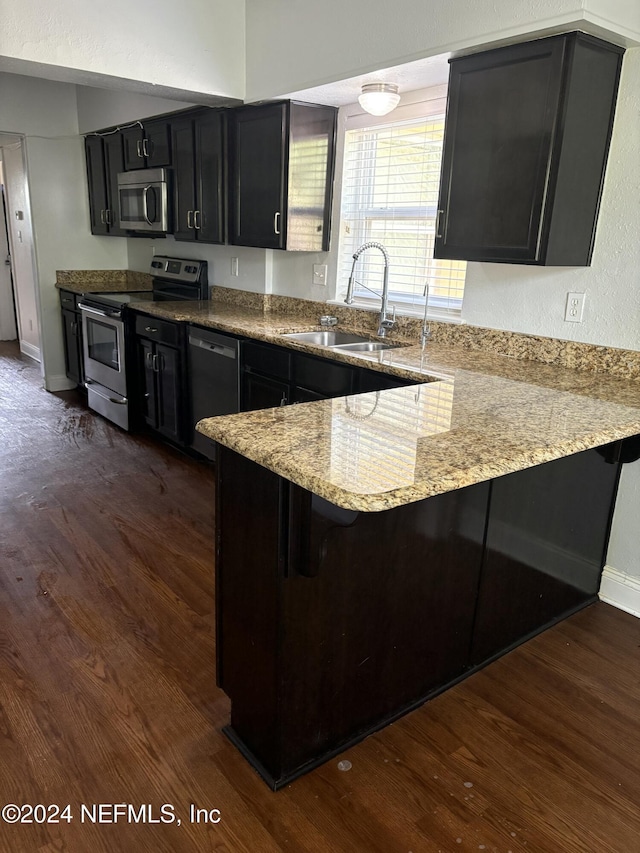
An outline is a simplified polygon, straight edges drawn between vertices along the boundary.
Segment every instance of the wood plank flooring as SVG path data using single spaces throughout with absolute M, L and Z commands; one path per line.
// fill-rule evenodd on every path
M 19 355 L 15 344 L 0 344 L 0 804 L 71 804 L 72 822 L 0 825 L 0 853 L 115 853 L 217 851 L 224 853 L 344 851 L 348 853 L 416 853 L 444 851 L 633 852 L 640 846 L 640 667 L 640 621 L 599 603 L 545 633 L 341 756 L 353 765 L 342 772 L 336 759 L 273 795 L 221 733 L 230 711 L 226 697 L 215 687 L 213 603 L 213 476 L 210 468 L 146 438 L 128 436 L 85 409 L 75 391 L 53 396 L 41 390 L 38 366 Z M 146 806 L 147 823 L 114 821 L 112 808 L 103 808 L 103 823 L 90 822 L 94 803 Z M 219 823 L 190 822 L 190 805 L 221 812 Z M 171 804 L 180 823 L 159 823 L 162 804 Z

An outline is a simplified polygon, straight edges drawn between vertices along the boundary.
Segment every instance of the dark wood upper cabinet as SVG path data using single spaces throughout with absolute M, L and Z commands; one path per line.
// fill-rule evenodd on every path
M 195 240 L 212 243 L 225 243 L 225 237 L 225 118 L 222 110 L 207 110 L 193 116 L 186 116 L 172 123 L 173 174 L 174 198 L 174 235 L 177 240 Z
M 127 232 L 119 228 L 119 207 L 117 185 L 117 174 L 124 171 L 124 153 L 122 136 L 118 131 L 101 135 L 93 135 L 86 137 L 85 142 L 91 233 L 98 235 L 125 236 Z
M 550 265 L 589 266 L 614 116 L 623 49 L 582 33 L 570 33 L 451 60 L 449 92 L 435 249 L 435 258 Z
M 124 171 L 124 153 L 122 137 L 120 133 L 114 133 L 103 137 L 105 157 L 105 166 L 107 182 L 107 193 L 108 201 L 107 220 L 109 227 L 109 234 L 117 236 L 127 236 L 127 231 L 119 227 L 120 215 L 118 185 L 117 180 L 118 174 Z
M 90 228 L 93 235 L 107 235 L 109 230 L 106 219 L 107 201 L 107 186 L 103 144 L 102 137 L 96 135 L 85 137 L 85 149 L 89 198 Z
M 125 171 L 146 168 L 155 168 L 171 166 L 171 130 L 169 120 L 165 118 L 142 122 L 121 131 L 123 142 Z
M 330 219 L 335 157 L 336 108 L 285 101 L 272 104 L 243 107 L 229 111 L 229 164 L 230 174 L 229 243 L 236 245 L 307 251 L 328 251 L 330 235 Z

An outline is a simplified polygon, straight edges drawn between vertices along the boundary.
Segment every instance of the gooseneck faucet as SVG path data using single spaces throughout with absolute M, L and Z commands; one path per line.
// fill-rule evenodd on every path
M 383 288 L 381 294 L 359 282 L 360 286 L 377 296 L 381 297 L 381 308 L 379 326 L 377 333 L 379 337 L 385 337 L 387 332 L 392 329 L 395 324 L 396 318 L 396 310 L 394 305 L 391 316 L 388 313 L 389 264 L 389 257 L 386 248 L 380 243 L 376 241 L 368 241 L 359 247 L 353 255 L 353 261 L 351 271 L 349 278 L 345 303 L 349 305 L 353 303 L 353 293 L 355 280 L 354 275 L 355 266 L 361 254 L 371 248 L 378 249 L 383 254 L 384 260 L 384 265 Z
M 431 329 L 428 320 L 429 285 L 428 281 L 424 289 L 424 294 L 425 300 L 423 320 L 420 338 L 421 348 L 423 352 L 426 346 L 426 344 L 432 335 Z

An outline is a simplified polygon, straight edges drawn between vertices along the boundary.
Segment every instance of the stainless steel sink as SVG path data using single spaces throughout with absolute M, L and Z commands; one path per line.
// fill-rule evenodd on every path
M 374 342 L 369 341 L 367 337 L 360 335 L 338 331 L 309 331 L 311 332 L 290 333 L 282 335 L 282 337 L 298 341 L 302 343 L 306 343 L 330 347 L 358 344 L 369 344 Z
M 356 352 L 377 352 L 385 350 L 392 349 L 402 346 L 402 344 L 378 341 L 366 341 L 362 342 L 358 342 L 335 345 L 332 347 L 343 351 Z

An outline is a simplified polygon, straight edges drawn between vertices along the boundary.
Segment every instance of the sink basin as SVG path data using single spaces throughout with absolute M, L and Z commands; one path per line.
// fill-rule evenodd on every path
M 339 345 L 335 345 L 333 348 L 345 351 L 354 352 L 378 352 L 399 347 L 402 344 L 377 341 L 363 341 L 361 342 L 347 343 Z
M 313 344 L 330 347 L 368 343 L 372 343 L 364 336 L 338 331 L 312 331 L 306 332 L 284 334 L 283 337 L 305 343 Z

